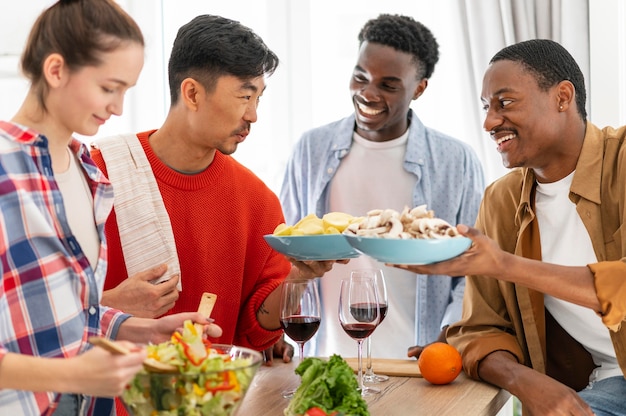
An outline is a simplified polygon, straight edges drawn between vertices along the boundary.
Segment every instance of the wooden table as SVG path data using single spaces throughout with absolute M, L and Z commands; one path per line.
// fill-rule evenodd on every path
M 414 377 L 391 377 L 389 381 L 375 385 L 382 390 L 380 394 L 366 397 L 371 416 L 405 416 L 434 415 L 441 416 L 448 415 L 491 416 L 496 415 L 509 398 L 509 393 L 490 385 L 472 380 L 461 373 L 455 381 L 447 385 L 436 386 L 432 385 L 422 378 Z M 238 416 L 281 416 L 289 401 L 281 396 L 281 391 L 298 386 L 301 379 L 294 372 L 295 364 L 274 361 L 273 367 L 261 366 L 256 375 L 248 392 L 236 414 Z

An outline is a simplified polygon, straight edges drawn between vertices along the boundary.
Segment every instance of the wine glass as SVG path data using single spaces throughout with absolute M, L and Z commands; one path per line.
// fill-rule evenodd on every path
M 358 382 L 362 397 L 375 393 L 380 392 L 364 386 L 363 381 L 362 350 L 362 344 L 365 339 L 373 333 L 380 321 L 380 310 L 374 278 L 374 273 L 370 270 L 360 270 L 351 272 L 350 278 L 341 280 L 341 285 L 339 301 L 339 317 L 340 323 L 343 329 L 349 336 L 357 341 L 358 349 Z
M 385 318 L 388 310 L 388 301 L 386 285 L 384 275 L 382 269 L 373 269 L 372 271 L 375 275 L 375 283 L 378 293 L 378 299 L 380 311 L 380 319 L 379 326 Z M 371 349 L 371 337 L 368 337 L 366 344 L 366 370 L 364 376 L 364 382 L 371 383 L 380 383 L 389 380 L 389 377 L 385 375 L 375 374 L 372 366 Z M 374 388 L 370 387 L 368 388 L 372 389 Z
M 302 362 L 304 355 L 304 345 L 317 331 L 320 325 L 321 319 L 319 294 L 316 282 L 312 279 L 306 280 L 288 280 L 284 282 L 281 290 L 280 313 L 280 323 L 286 335 L 297 343 L 299 348 L 299 361 Z M 283 397 L 288 398 L 292 397 L 296 389 L 292 389 L 282 392 Z

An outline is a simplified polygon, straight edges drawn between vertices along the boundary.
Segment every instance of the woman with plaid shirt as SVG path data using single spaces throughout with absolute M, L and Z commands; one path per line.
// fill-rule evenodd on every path
M 147 352 L 133 343 L 162 342 L 187 319 L 205 324 L 210 323 L 198 313 L 177 314 L 158 320 L 137 318 L 100 305 L 107 264 L 107 250 L 103 226 L 113 206 L 113 191 L 109 182 L 93 163 L 84 144 L 73 138 L 73 134 L 94 135 L 109 116 L 121 114 L 125 92 L 136 83 L 143 64 L 144 42 L 139 26 L 112 0 L 61 0 L 42 13 L 33 27 L 21 61 L 22 69 L 32 84 L 21 107 L 10 122 L 0 122 L 0 415 L 114 414 L 112 396 L 120 395 L 127 383 L 141 367 Z M 129 355 L 114 355 L 100 348 L 91 348 L 87 341 L 90 336 L 102 336 L 123 341 L 132 351 Z M 206 330 L 214 335 L 220 327 L 206 326 Z M 108 397 L 96 401 L 89 396 Z

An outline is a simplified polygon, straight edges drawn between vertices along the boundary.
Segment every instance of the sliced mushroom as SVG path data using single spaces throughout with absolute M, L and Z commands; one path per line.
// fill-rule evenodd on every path
M 392 217 L 388 220 L 391 226 L 388 232 L 387 233 L 386 237 L 393 238 L 398 238 L 403 231 L 404 229 L 402 222 L 396 217 Z
M 435 217 L 433 210 L 428 210 L 426 205 L 420 205 L 412 209 L 405 206 L 401 213 L 391 209 L 374 209 L 369 211 L 366 217 L 362 217 L 360 221 L 350 224 L 344 232 L 347 234 L 355 234 L 361 236 L 388 238 L 415 239 L 444 238 L 454 237 L 459 235 L 458 231 L 446 221 Z

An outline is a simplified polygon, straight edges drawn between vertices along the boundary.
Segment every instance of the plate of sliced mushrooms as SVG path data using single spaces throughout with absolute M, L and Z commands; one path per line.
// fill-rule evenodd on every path
M 412 265 L 429 264 L 444 261 L 455 257 L 466 251 L 471 245 L 471 240 L 459 234 L 456 228 L 444 220 L 436 217 L 434 211 L 428 210 L 426 205 L 421 205 L 411 209 L 405 207 L 403 211 L 399 212 L 392 209 L 377 209 L 369 211 L 360 221 L 351 224 L 342 232 L 349 244 L 358 251 L 383 263 Z

